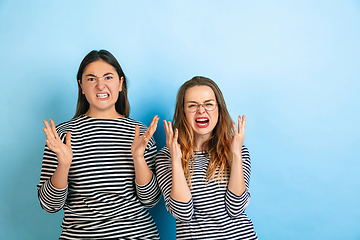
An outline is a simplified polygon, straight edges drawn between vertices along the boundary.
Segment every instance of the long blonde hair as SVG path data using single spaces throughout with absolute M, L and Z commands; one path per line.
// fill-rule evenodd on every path
M 184 111 L 184 99 L 187 89 L 196 86 L 207 86 L 211 88 L 215 95 L 219 110 L 218 122 L 215 127 L 209 140 L 204 145 L 208 150 L 208 154 L 210 159 L 206 175 L 207 182 L 213 179 L 223 181 L 226 177 L 229 170 L 230 172 L 231 160 L 230 143 L 233 137 L 232 120 L 227 110 L 224 98 L 221 91 L 215 82 L 208 78 L 200 76 L 196 76 L 183 84 L 178 91 L 175 111 L 172 123 L 174 129 L 177 128 L 179 134 L 178 141 L 180 145 L 182 153 L 182 165 L 187 182 L 191 187 L 191 179 L 193 174 L 194 154 L 193 148 L 195 139 L 193 130 L 189 123 L 187 122 Z M 216 174 L 216 169 L 219 172 Z

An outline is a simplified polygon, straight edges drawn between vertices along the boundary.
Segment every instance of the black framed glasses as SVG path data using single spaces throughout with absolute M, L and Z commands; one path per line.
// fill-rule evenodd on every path
M 208 100 L 210 101 L 206 101 L 202 104 L 199 104 L 195 102 L 189 102 L 184 105 L 185 108 L 188 112 L 193 113 L 199 110 L 200 106 L 201 106 L 207 111 L 212 111 L 216 108 L 217 104 L 214 100 Z

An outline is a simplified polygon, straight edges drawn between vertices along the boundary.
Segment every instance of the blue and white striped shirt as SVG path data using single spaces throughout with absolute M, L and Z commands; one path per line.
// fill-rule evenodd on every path
M 243 146 L 242 153 L 243 169 L 246 189 L 241 196 L 237 196 L 228 189 L 226 180 L 220 181 L 213 180 L 209 181 L 206 180 L 206 174 L 209 162 L 209 158 L 206 153 L 199 152 L 195 152 L 195 159 L 193 167 L 192 186 L 191 192 L 192 198 L 189 202 L 185 203 L 174 200 L 170 196 L 172 185 L 172 173 L 171 156 L 167 147 L 160 150 L 156 157 L 156 173 L 159 185 L 164 196 L 166 207 L 169 212 L 176 218 L 176 235 L 177 239 L 216 239 L 220 240 L 231 239 L 245 239 L 249 240 L 257 239 L 257 235 L 254 231 L 253 225 L 251 221 L 244 212 L 250 200 L 249 185 L 250 173 L 251 165 L 249 153 L 246 147 Z M 227 175 L 228 180 L 230 175 Z
M 148 185 L 140 186 L 135 183 L 135 174 L 131 147 L 135 132 L 135 126 L 139 124 L 141 135 L 147 130 L 145 125 L 129 118 L 109 119 L 97 119 L 83 115 L 61 124 L 56 128 L 60 137 L 64 142 L 66 132 L 71 131 L 71 142 L 73 157 L 69 172 L 67 189 L 56 189 L 51 183 L 50 179 L 55 171 L 58 164 L 56 154 L 46 146 L 44 152 L 40 181 L 38 187 L 38 197 L 41 205 L 44 210 L 51 213 L 64 209 L 64 219 L 62 225 L 63 230 L 60 239 L 159 239 L 157 227 L 147 209 L 155 205 L 159 200 L 161 193 L 154 174 Z M 149 141 L 144 156 L 150 170 L 154 172 L 154 158 L 156 154 L 156 144 L 153 138 Z

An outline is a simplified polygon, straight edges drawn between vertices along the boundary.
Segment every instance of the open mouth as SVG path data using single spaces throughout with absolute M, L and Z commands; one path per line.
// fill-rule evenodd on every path
M 203 127 L 201 128 L 206 127 L 209 125 L 209 119 L 207 118 L 198 118 L 194 120 L 196 121 L 195 122 L 198 127 Z
M 99 98 L 105 98 L 109 97 L 109 94 L 105 93 L 100 93 L 102 94 L 97 94 L 96 97 Z

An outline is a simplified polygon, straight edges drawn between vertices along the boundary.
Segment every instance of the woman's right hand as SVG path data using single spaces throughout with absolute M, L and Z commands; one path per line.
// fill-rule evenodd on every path
M 166 144 L 169 149 L 171 155 L 172 163 L 173 164 L 180 164 L 181 167 L 181 162 L 182 154 L 181 150 L 180 145 L 178 142 L 178 129 L 175 129 L 175 135 L 173 132 L 172 125 L 170 121 L 166 122 L 164 119 L 164 128 L 166 136 Z
M 192 197 L 187 181 L 185 177 L 183 169 L 181 160 L 182 158 L 182 154 L 180 146 L 178 142 L 178 129 L 175 129 L 175 135 L 173 132 L 172 126 L 170 121 L 164 121 L 164 126 L 166 137 L 166 144 L 169 149 L 171 155 L 172 167 L 172 177 L 170 197 L 175 200 L 185 203 L 189 203 Z
M 46 136 L 47 139 L 45 140 L 47 145 L 49 149 L 56 153 L 58 161 L 58 166 L 62 166 L 70 168 L 71 162 L 72 162 L 73 154 L 71 146 L 71 131 L 67 132 L 66 137 L 66 144 L 63 143 L 58 134 L 56 130 L 54 121 L 50 119 L 51 127 L 49 124 L 46 120 L 43 120 L 45 127 L 43 130 L 45 132 Z

